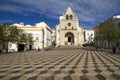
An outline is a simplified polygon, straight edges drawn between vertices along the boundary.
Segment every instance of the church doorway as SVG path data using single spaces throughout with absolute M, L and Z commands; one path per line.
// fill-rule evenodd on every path
M 69 32 L 65 34 L 65 45 L 73 45 L 74 43 L 74 37 L 73 33 Z

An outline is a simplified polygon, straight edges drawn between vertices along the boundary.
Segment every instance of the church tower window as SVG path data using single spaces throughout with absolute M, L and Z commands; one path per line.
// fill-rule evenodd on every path
M 73 17 L 74 16 L 70 15 L 70 19 L 73 19 Z
M 68 26 L 71 26 L 71 23 L 68 23 Z
M 66 14 L 66 20 L 70 19 L 69 18 L 68 14 L 67 16 Z

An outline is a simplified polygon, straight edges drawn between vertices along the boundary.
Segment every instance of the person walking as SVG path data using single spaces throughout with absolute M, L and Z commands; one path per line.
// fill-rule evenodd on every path
M 116 53 L 116 47 L 117 46 L 113 45 L 113 53 Z

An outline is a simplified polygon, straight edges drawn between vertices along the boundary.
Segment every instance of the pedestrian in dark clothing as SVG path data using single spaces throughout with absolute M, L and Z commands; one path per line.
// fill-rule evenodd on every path
M 98 47 L 95 45 L 95 46 L 96 51 Z
M 116 51 L 116 47 L 114 45 L 113 49 L 113 53 L 117 52 Z
M 97 45 L 96 48 L 97 50 Z
M 38 46 L 38 51 L 40 51 L 40 48 Z

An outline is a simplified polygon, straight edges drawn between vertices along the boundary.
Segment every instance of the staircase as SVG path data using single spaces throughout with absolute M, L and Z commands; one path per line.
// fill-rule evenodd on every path
M 62 45 L 53 49 L 58 50 L 73 50 L 80 49 L 82 47 L 75 45 Z

